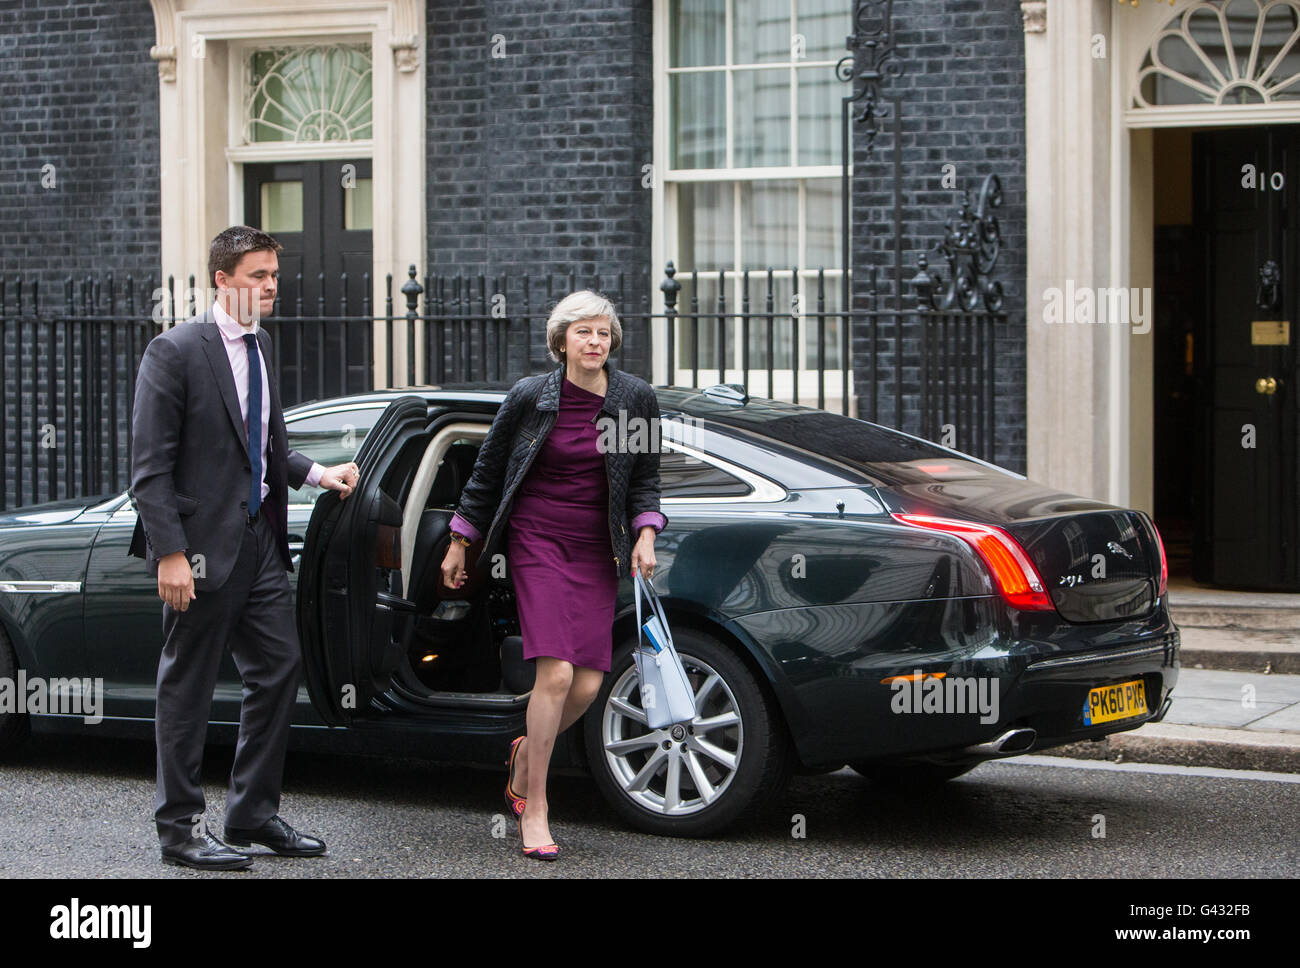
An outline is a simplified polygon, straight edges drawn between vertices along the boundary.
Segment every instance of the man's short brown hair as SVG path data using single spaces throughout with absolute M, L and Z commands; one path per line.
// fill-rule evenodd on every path
M 210 280 L 214 288 L 218 287 L 215 277 L 218 270 L 229 274 L 233 273 L 241 258 L 249 252 L 264 251 L 280 252 L 284 247 L 270 235 L 258 229 L 243 224 L 227 228 L 217 235 L 210 243 L 208 265 Z

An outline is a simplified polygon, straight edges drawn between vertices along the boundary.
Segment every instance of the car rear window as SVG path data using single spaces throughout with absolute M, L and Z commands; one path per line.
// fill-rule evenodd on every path
M 955 452 L 880 426 L 826 411 L 765 399 L 752 399 L 743 406 L 717 403 L 696 395 L 682 409 L 686 412 L 721 424 L 751 431 L 788 445 L 828 456 L 864 467 L 881 462 L 892 463 L 938 458 L 952 458 Z
M 698 393 L 663 388 L 659 391 L 662 409 L 704 419 L 722 428 L 731 428 L 747 436 L 757 436 L 771 441 L 774 449 L 788 449 L 792 456 L 806 460 L 815 457 L 853 471 L 880 485 L 898 485 L 1019 475 L 962 453 L 867 421 L 784 401 L 755 398 L 741 405 Z

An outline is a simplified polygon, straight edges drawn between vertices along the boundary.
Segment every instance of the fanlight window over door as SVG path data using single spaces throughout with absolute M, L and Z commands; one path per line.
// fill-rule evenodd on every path
M 333 44 L 250 50 L 245 55 L 246 86 L 244 143 L 249 144 L 273 142 L 309 143 L 371 140 L 373 131 L 372 53 L 366 44 Z
M 1255 105 L 1300 100 L 1300 0 L 1209 0 L 1190 6 L 1169 21 L 1148 50 L 1135 84 L 1132 106 L 1136 109 L 1179 105 Z

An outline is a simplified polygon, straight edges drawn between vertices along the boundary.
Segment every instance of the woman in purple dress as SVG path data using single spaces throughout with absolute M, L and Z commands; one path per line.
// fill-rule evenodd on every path
M 488 531 L 478 562 L 488 562 L 508 518 L 507 562 L 518 603 L 524 658 L 536 661 L 536 680 L 528 704 L 526 734 L 511 744 L 505 797 L 517 817 L 525 856 L 552 861 L 559 855 L 549 831 L 545 779 L 556 736 L 579 719 L 597 695 L 612 659 L 612 626 L 619 578 L 639 570 L 649 578 L 655 568 L 654 539 L 667 520 L 659 509 L 657 401 L 646 382 L 608 365 L 609 354 L 621 344 L 621 327 L 611 302 L 594 292 L 570 294 L 556 306 L 547 323 L 548 351 L 561 366 L 550 374 L 525 378 L 514 385 L 484 442 L 451 523 L 453 540 L 441 567 L 446 585 L 457 588 L 466 578 L 464 549 Z

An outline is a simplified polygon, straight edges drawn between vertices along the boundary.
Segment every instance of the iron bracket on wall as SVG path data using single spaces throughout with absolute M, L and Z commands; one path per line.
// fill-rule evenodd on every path
M 930 272 L 926 253 L 921 253 L 918 260 L 918 272 L 910 281 L 916 292 L 918 310 L 976 310 L 982 300 L 985 309 L 996 314 L 1003 308 L 1003 291 L 1001 283 L 990 278 L 1001 249 L 1000 225 L 992 210 L 1002 205 L 1001 181 L 995 173 L 984 178 L 975 208 L 971 210 L 969 192 L 964 191 L 956 220 L 948 219 L 944 239 L 936 248 L 948 265 L 948 281 L 946 286 L 939 272 Z

